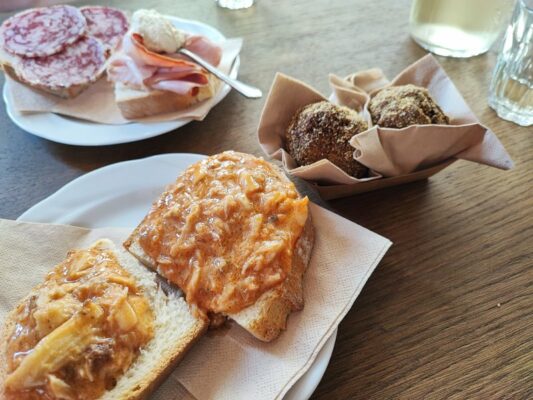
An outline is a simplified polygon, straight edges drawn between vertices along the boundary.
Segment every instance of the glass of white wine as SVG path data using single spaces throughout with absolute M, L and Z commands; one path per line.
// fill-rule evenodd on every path
M 504 26 L 510 14 L 514 0 L 413 0 L 410 18 L 410 33 L 414 40 L 425 49 L 438 55 L 456 57 L 469 57 L 484 53 L 489 49 L 498 37 Z
M 494 70 L 489 92 L 488 102 L 501 118 L 512 121 L 520 125 L 527 126 L 533 125 L 533 0 L 518 0 L 501 46 L 501 50 Z

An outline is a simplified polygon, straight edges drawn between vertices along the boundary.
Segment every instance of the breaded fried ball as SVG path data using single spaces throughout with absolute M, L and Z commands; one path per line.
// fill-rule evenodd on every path
M 376 96 L 372 98 L 369 104 L 368 109 L 371 115 L 373 124 L 381 127 L 394 128 L 403 128 L 411 125 L 420 124 L 449 124 L 449 119 L 443 112 L 430 95 L 427 89 L 410 84 L 406 85 L 389 87 L 380 91 Z
M 368 169 L 353 158 L 354 148 L 349 144 L 349 140 L 356 134 L 367 130 L 368 124 L 356 111 L 346 107 L 335 105 L 327 101 L 322 101 L 302 107 L 294 116 L 286 131 L 286 141 L 287 149 L 298 165 L 307 165 L 323 159 L 327 159 L 350 175 L 360 179 L 368 174 Z

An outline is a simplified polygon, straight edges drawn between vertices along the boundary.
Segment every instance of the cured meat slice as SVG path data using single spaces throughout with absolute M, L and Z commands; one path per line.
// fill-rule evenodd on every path
M 51 7 L 31 9 L 17 14 L 6 20 L 0 28 L 0 38 L 6 51 L 16 55 L 27 57 L 45 57 L 58 53 L 79 39 L 84 33 L 87 26 L 85 18 L 79 9 L 66 5 L 60 5 Z
M 110 61 L 107 68 L 108 78 L 116 82 L 120 82 L 133 88 L 140 89 L 149 88 L 173 92 L 183 95 L 197 92 L 199 87 L 209 85 L 208 73 L 197 64 L 187 60 L 156 53 L 147 49 L 143 42 L 143 38 L 138 34 L 134 33 L 125 37 L 121 45 L 122 52 L 115 54 Z
M 164 91 L 168 91 L 176 93 L 181 95 L 185 95 L 189 94 L 192 96 L 196 96 L 199 90 L 199 86 L 198 83 L 181 80 L 168 80 L 164 81 L 160 81 L 153 84 L 151 88 Z
M 214 66 L 219 66 L 222 56 L 222 51 L 221 47 L 211 41 L 207 38 L 203 36 L 198 35 L 194 35 L 188 37 L 185 43 L 184 47 L 188 50 L 196 54 L 209 63 Z
M 77 85 L 85 85 L 94 81 L 100 76 L 106 61 L 105 53 L 103 45 L 96 39 L 92 37 L 83 37 L 75 43 L 67 47 L 64 51 L 50 56 L 38 58 L 22 58 L 16 69 L 19 76 L 26 82 L 33 85 L 44 87 L 54 90 Z
M 107 74 L 108 80 L 115 82 L 121 82 L 132 88 L 139 89 L 144 89 L 144 80 L 152 76 L 157 71 L 158 67 L 145 65 L 137 65 L 131 57 L 123 53 L 120 57 L 111 59 L 107 66 Z
M 100 40 L 106 45 L 113 49 L 117 47 L 123 37 L 129 28 L 128 20 L 124 12 L 114 8 L 102 6 L 87 6 L 80 9 L 87 21 L 87 33 L 95 37 Z
M 180 67 L 197 69 L 202 72 L 202 68 L 198 65 L 188 60 L 180 59 L 157 53 L 148 49 L 144 44 L 142 36 L 136 33 L 132 33 L 131 37 L 131 41 L 125 41 L 126 47 L 131 51 L 129 48 L 129 43 L 133 44 L 135 50 L 134 51 L 137 59 L 147 65 L 154 65 L 160 67 L 166 67 L 173 68 Z

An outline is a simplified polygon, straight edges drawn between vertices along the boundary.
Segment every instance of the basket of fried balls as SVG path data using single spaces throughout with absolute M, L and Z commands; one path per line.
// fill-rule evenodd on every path
M 309 165 L 322 159 L 327 159 L 348 174 L 359 179 L 369 176 L 369 169 L 353 158 L 354 149 L 349 142 L 353 136 L 365 131 L 369 128 L 367 121 L 356 111 L 348 107 L 336 105 L 328 101 L 321 101 L 304 106 L 298 110 L 292 119 L 285 133 L 286 149 L 299 166 Z M 412 125 L 449 124 L 449 118 L 444 113 L 425 88 L 409 84 L 400 86 L 393 86 L 382 89 L 369 102 L 368 109 L 373 124 L 381 127 L 401 129 Z

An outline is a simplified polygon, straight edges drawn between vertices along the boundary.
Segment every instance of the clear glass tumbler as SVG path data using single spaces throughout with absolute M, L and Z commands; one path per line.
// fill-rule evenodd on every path
M 512 121 L 520 125 L 529 126 L 533 124 L 533 0 L 518 0 L 511 20 L 502 43 L 502 47 L 494 70 L 489 92 L 488 102 L 501 118 Z
M 215 0 L 219 7 L 236 10 L 237 9 L 243 9 L 251 7 L 254 3 L 254 0 Z
M 410 18 L 410 32 L 413 39 L 424 48 L 438 55 L 456 57 L 469 57 L 484 53 L 489 49 L 499 36 L 512 9 L 514 0 L 413 0 Z

